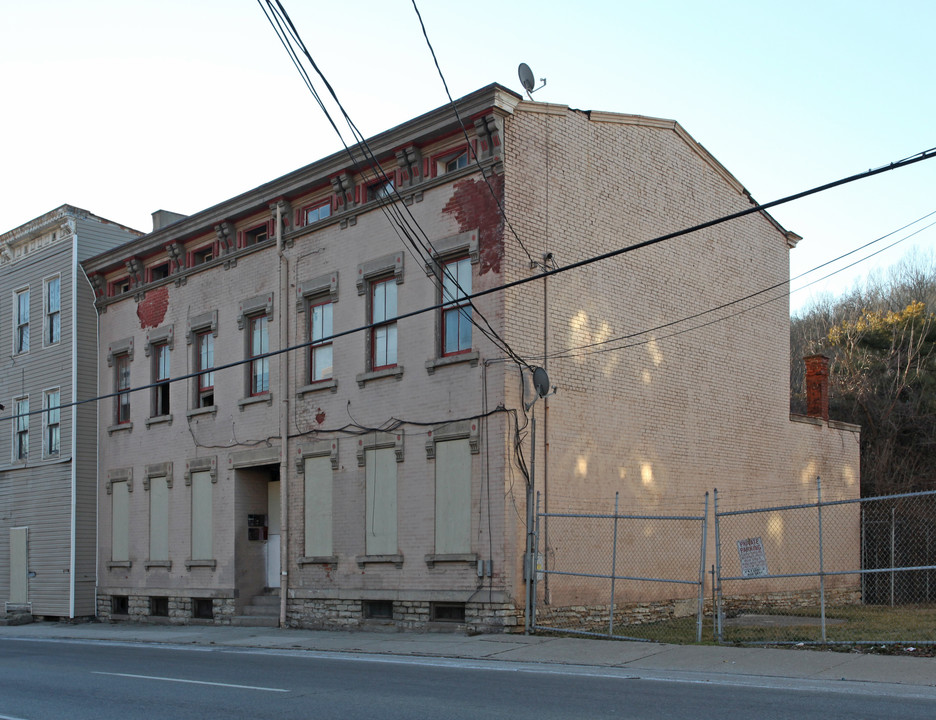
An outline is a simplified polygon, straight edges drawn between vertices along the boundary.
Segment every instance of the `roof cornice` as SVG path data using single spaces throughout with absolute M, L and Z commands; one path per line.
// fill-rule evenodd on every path
M 171 241 L 195 236 L 211 230 L 218 223 L 236 219 L 268 208 L 271 202 L 284 196 L 300 194 L 317 186 L 327 184 L 330 178 L 348 169 L 353 165 L 346 151 L 342 150 L 234 197 L 173 223 L 122 246 L 123 255 L 144 255 L 159 249 Z M 424 143 L 433 137 L 442 136 L 461 129 L 451 105 L 447 104 L 365 140 L 371 152 L 380 160 L 389 159 L 397 149 L 408 145 Z M 522 98 L 512 91 L 495 83 L 483 88 L 455 101 L 459 116 L 466 125 L 479 114 L 490 111 L 503 115 L 511 115 Z M 83 265 L 89 273 L 102 271 L 113 265 L 115 261 L 111 252 L 84 261 Z M 355 161 L 364 166 L 370 166 L 359 143 L 350 149 Z

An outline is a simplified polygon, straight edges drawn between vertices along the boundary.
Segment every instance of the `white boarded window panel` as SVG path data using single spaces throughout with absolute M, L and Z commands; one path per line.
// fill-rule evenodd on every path
M 393 448 L 380 448 L 365 451 L 366 489 L 366 535 L 365 552 L 369 555 L 391 555 L 397 553 L 397 464 Z
M 213 559 L 212 537 L 212 485 L 210 473 L 206 471 L 192 472 L 192 560 L 208 560 Z
M 169 496 L 167 479 L 163 477 L 152 477 L 150 481 L 150 536 L 149 559 L 153 561 L 169 561 L 168 531 L 169 517 Z
M 112 486 L 112 560 L 120 562 L 129 560 L 129 490 L 126 482 L 114 482 Z
M 471 528 L 471 457 L 468 439 L 450 441 L 437 442 L 435 452 L 436 489 L 435 500 L 435 551 L 439 554 L 470 553 Z
M 327 456 L 306 458 L 304 465 L 305 491 L 305 557 L 323 557 L 332 555 L 332 470 L 331 459 Z

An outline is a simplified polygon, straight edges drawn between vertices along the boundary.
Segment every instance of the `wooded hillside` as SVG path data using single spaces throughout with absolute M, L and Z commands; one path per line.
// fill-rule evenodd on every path
M 791 412 L 805 414 L 805 372 L 802 357 L 819 352 L 830 356 L 830 419 L 861 424 L 861 495 L 866 496 L 936 489 L 936 257 L 911 255 L 892 268 L 875 276 L 840 298 L 820 301 L 791 319 Z

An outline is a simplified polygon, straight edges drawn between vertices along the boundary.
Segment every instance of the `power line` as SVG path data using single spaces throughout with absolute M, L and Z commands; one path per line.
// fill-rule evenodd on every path
M 550 359 L 566 359 L 627 349 L 644 345 L 654 341 L 663 340 L 704 328 L 714 324 L 732 319 L 789 296 L 790 292 L 786 292 L 731 314 L 713 319 L 704 323 L 667 334 L 662 336 L 610 348 L 605 348 L 579 353 L 569 353 L 550 357 Z M 799 291 L 829 278 L 891 248 L 936 224 L 931 224 L 884 247 L 869 255 L 795 289 L 793 293 Z M 629 339 L 660 329 L 656 328 L 607 341 L 612 342 Z M 660 328 L 665 328 L 711 312 L 705 311 L 694 316 L 662 325 Z M 748 299 L 779 286 L 775 286 L 764 291 L 760 291 L 742 299 Z M 801 277 L 823 266 L 819 266 L 797 277 Z M 726 307 L 742 300 L 720 306 Z
M 448 85 L 440 66 L 434 49 L 429 39 L 426 28 L 416 2 L 412 0 L 413 7 L 418 18 L 422 31 L 435 65 L 456 118 L 461 128 L 468 146 L 468 153 L 473 156 L 476 164 L 481 172 L 481 176 L 488 188 L 508 228 L 528 258 L 532 266 L 538 265 L 529 252 L 509 221 L 503 206 L 496 194 L 488 179 L 484 174 L 480 161 L 476 153 L 472 151 L 469 137 L 455 102 L 449 90 Z
M 371 164 L 371 173 L 391 191 L 377 198 L 381 210 L 394 228 L 399 238 L 418 261 L 430 265 L 435 250 L 427 234 L 402 199 L 397 188 L 383 169 L 364 136 L 353 122 L 334 90 L 310 54 L 282 3 L 276 0 L 276 8 L 272 7 L 274 0 L 265 0 L 276 20 L 276 24 L 271 20 L 262 0 L 258 0 L 264 12 L 310 89 L 338 135 L 354 166 L 362 176 L 366 173 L 345 142 L 343 137 L 315 91 L 307 74 L 300 64 L 291 44 L 290 36 L 325 85 L 342 114 L 358 144 L 358 149 Z M 529 363 L 519 356 L 495 330 L 485 316 L 477 310 L 470 298 L 461 297 L 472 308 L 473 314 L 459 313 L 464 317 L 497 347 L 522 367 L 529 367 Z M 443 283 L 433 276 L 433 280 L 444 297 Z M 453 279 L 457 288 L 466 296 L 457 279 Z M 486 327 L 481 326 L 474 318 L 475 313 Z M 282 23 L 289 27 L 288 37 Z M 400 209 L 402 203 L 406 216 Z M 396 202 L 389 197 L 396 196 Z M 413 224 L 419 232 L 414 231 Z
M 933 211 L 907 224 L 837 257 L 827 261 L 790 279 L 767 287 L 742 297 L 679 319 L 668 322 L 651 328 L 604 340 L 564 349 L 548 355 L 547 359 L 565 359 L 594 353 L 579 353 L 578 351 L 631 339 L 636 337 L 668 328 L 738 304 L 781 287 L 787 286 L 800 279 L 869 247 L 934 215 L 936 211 Z M 857 265 L 934 226 L 936 223 L 932 223 L 873 253 L 805 285 L 772 298 L 768 302 L 779 300 Z M 719 320 L 726 320 L 759 307 L 762 303 L 737 313 L 721 317 Z M 628 345 L 610 350 L 636 346 Z M 709 323 L 695 327 L 706 327 Z
M 546 270 L 533 276 L 523 278 L 473 293 L 469 297 L 473 299 L 514 288 L 553 275 L 562 273 L 684 235 L 792 201 L 845 184 L 936 157 L 936 147 L 895 162 L 773 201 L 718 218 L 698 225 L 641 242 L 557 268 Z M 310 340 L 266 353 L 220 365 L 207 370 L 190 373 L 162 381 L 72 402 L 58 406 L 62 409 L 116 397 L 121 394 L 136 392 L 164 384 L 190 379 L 207 373 L 244 365 L 251 362 L 306 348 L 316 344 L 372 329 L 382 323 L 369 323 L 339 332 L 315 341 Z M 399 321 L 441 309 L 449 303 L 437 303 L 397 316 L 394 320 Z M 0 421 L 15 419 L 21 415 L 0 416 Z M 22 415 L 37 415 L 49 410 L 31 411 Z

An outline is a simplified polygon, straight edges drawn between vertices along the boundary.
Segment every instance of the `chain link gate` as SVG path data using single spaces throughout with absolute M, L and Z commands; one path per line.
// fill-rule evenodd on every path
M 532 585 L 532 629 L 630 640 L 668 642 L 701 641 L 702 628 L 708 497 L 706 492 L 701 515 L 641 515 L 620 513 L 619 494 L 615 494 L 614 513 L 540 512 L 540 498 L 537 494 L 534 542 L 536 568 L 528 574 Z M 548 526 L 549 547 L 540 544 Z

